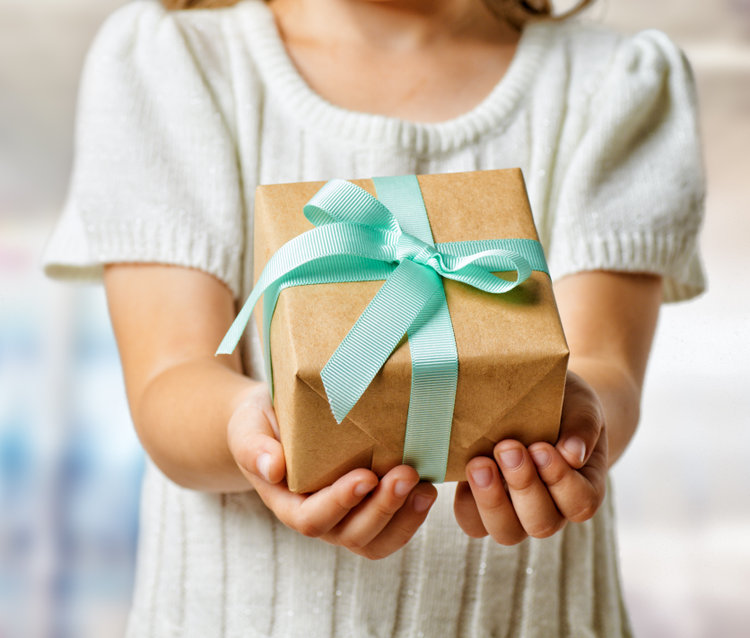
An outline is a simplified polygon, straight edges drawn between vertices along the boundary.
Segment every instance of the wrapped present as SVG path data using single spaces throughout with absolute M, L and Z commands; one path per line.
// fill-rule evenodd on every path
M 256 314 L 287 467 L 287 485 L 294 492 L 319 490 L 353 468 L 366 467 L 381 475 L 402 462 L 413 465 L 425 481 L 464 480 L 466 463 L 476 455 L 490 455 L 495 442 L 512 437 L 526 444 L 557 439 L 568 354 L 543 253 L 536 232 L 520 169 L 259 186 L 255 202 L 255 288 L 216 352 L 229 353 L 235 348 L 260 297 Z

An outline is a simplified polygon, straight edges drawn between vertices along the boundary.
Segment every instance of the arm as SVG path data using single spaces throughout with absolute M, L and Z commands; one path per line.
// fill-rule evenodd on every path
M 500 441 L 494 448 L 494 459 L 479 456 L 467 464 L 468 482 L 459 484 L 456 495 L 455 510 L 459 525 L 471 536 L 491 535 L 502 544 L 516 544 L 527 536 L 544 537 L 554 534 L 569 521 L 581 521 L 592 517 L 603 500 L 608 469 L 622 453 L 633 435 L 638 421 L 641 390 L 661 299 L 660 277 L 595 271 L 576 274 L 560 280 L 554 288 L 571 353 L 562 414 L 560 436 L 557 444 L 535 443 L 527 448 L 513 440 Z
M 116 264 L 105 266 L 104 279 L 110 316 L 119 349 L 130 411 L 140 441 L 155 464 L 174 482 L 189 488 L 216 491 L 238 491 L 251 489 L 250 485 L 239 469 L 227 445 L 227 426 L 232 414 L 262 385 L 243 375 L 239 352 L 213 357 L 216 347 L 234 316 L 234 305 L 230 291 L 216 279 L 201 271 L 168 266 Z
M 603 409 L 608 436 L 608 465 L 612 466 L 622 454 L 635 432 L 639 420 L 641 392 L 662 296 L 661 278 L 657 276 L 624 274 L 604 272 L 589 272 L 563 278 L 555 284 L 556 300 L 571 353 L 569 369 L 587 381 L 598 397 Z
M 194 489 L 229 492 L 254 489 L 282 523 L 306 536 L 315 536 L 369 558 L 384 558 L 404 545 L 424 521 L 437 493 L 432 485 L 421 483 L 413 467 L 397 466 L 380 479 L 368 469 L 352 470 L 330 486 L 310 495 L 293 494 L 285 487 L 285 463 L 266 384 L 244 377 L 239 354 L 215 357 L 214 351 L 235 316 L 231 291 L 211 275 L 192 269 L 151 264 L 115 264 L 106 267 L 104 277 L 109 309 L 120 352 L 131 413 L 140 441 L 156 465 L 177 484 Z

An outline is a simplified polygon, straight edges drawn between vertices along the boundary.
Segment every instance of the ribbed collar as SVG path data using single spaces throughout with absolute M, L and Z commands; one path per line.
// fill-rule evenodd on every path
M 312 90 L 299 73 L 286 50 L 271 11 L 263 0 L 245 0 L 238 7 L 249 44 L 266 89 L 276 97 L 275 101 L 288 110 L 290 115 L 307 127 L 313 127 L 327 135 L 377 147 L 396 147 L 424 154 L 450 151 L 471 143 L 489 131 L 505 127 L 527 91 L 551 41 L 550 24 L 536 23 L 525 28 L 514 56 L 506 73 L 486 98 L 468 112 L 446 121 L 434 123 L 415 122 L 389 116 L 348 110 L 330 103 Z

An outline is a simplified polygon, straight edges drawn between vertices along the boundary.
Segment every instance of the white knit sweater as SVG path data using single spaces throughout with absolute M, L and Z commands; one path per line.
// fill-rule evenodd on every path
M 268 8 L 260 0 L 246 0 L 228 9 L 166 13 L 156 1 L 140 0 L 118 10 L 104 25 L 88 56 L 80 94 L 75 165 L 67 204 L 46 250 L 45 270 L 51 277 L 99 279 L 103 262 L 161 262 L 200 268 L 225 281 L 240 302 L 251 289 L 253 193 L 257 184 L 412 173 L 431 173 L 520 166 L 524 170 L 534 215 L 553 278 L 591 268 L 661 273 L 666 300 L 687 299 L 705 286 L 695 243 L 702 216 L 704 184 L 692 76 L 683 55 L 663 33 L 648 30 L 629 38 L 583 23 L 541 24 L 526 28 L 511 66 L 497 87 L 471 111 L 447 122 L 427 124 L 344 110 L 321 99 L 302 80 L 287 56 Z M 137 578 L 128 636 L 400 637 L 501 636 L 628 636 L 618 577 L 610 498 L 591 522 L 570 525 L 549 540 L 529 540 L 511 549 L 463 535 L 452 517 L 452 485 L 444 485 L 428 520 L 405 549 L 382 561 L 371 562 L 317 540 L 302 537 L 280 524 L 253 493 L 230 495 L 205 494 L 176 487 L 149 462 L 144 482 Z M 242 346 L 247 374 L 263 377 L 257 331 Z

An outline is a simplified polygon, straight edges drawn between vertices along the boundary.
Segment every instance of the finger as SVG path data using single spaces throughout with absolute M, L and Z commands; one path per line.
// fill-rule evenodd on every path
M 599 400 L 591 386 L 579 376 L 569 370 L 566 382 L 565 397 L 562 408 L 560 432 L 557 448 L 571 467 L 578 469 L 585 465 L 600 436 L 604 421 L 603 411 Z
M 267 422 L 271 427 L 274 435 L 277 440 L 280 440 L 280 432 L 276 415 L 271 398 L 270 392 L 268 389 L 268 385 L 263 383 L 264 390 L 258 403 L 258 406 L 266 417 Z
M 529 451 L 538 471 L 559 511 L 567 520 L 578 522 L 591 519 L 602 503 L 606 489 L 606 442 L 596 446 L 586 466 L 581 470 L 572 469 L 555 447 L 545 443 L 538 443 L 530 446 Z
M 430 483 L 420 483 L 410 494 L 402 507 L 397 511 L 379 534 L 358 553 L 372 560 L 377 560 L 387 557 L 407 544 L 427 517 L 429 510 L 437 496 L 437 489 Z
M 457 484 L 454 499 L 454 515 L 458 524 L 467 535 L 473 538 L 481 538 L 487 536 L 488 533 L 482 521 L 471 487 L 467 481 L 462 481 Z
M 277 420 L 271 397 L 269 388 L 267 383 L 258 383 L 253 390 L 248 396 L 246 403 L 251 403 L 262 412 L 271 428 L 276 439 L 280 439 L 280 434 Z
M 282 523 L 306 536 L 318 537 L 327 533 L 355 508 L 378 484 L 377 476 L 369 470 L 358 469 L 350 472 L 331 485 L 317 492 L 307 495 L 296 494 L 289 491 L 285 483 L 271 484 L 253 477 L 253 485 L 261 498 Z
M 295 509 L 301 507 L 307 497 L 306 495 L 293 493 L 289 490 L 285 480 L 275 483 L 270 483 L 259 477 L 249 473 L 248 479 L 264 503 L 276 516 L 280 521 L 292 529 L 292 517 L 289 513 Z
M 579 471 L 583 476 L 587 478 L 592 485 L 600 487 L 603 495 L 606 490 L 606 480 L 609 469 L 608 436 L 605 425 L 601 431 L 599 439 L 596 443 L 594 450 L 584 466 Z
M 330 538 L 324 539 L 337 544 L 341 544 L 355 551 L 364 549 L 377 535 L 381 533 L 406 501 L 412 491 L 419 482 L 419 476 L 414 469 L 405 465 L 391 469 L 381 480 L 377 487 L 368 498 L 352 511 L 333 532 Z
M 495 445 L 494 454 L 507 484 L 510 498 L 519 521 L 526 533 L 535 538 L 545 538 L 551 536 L 563 527 L 565 520 L 558 510 L 546 486 L 542 481 L 526 448 L 515 440 L 507 440 Z
M 246 477 L 255 476 L 271 483 L 277 483 L 283 479 L 285 474 L 285 461 L 282 447 L 274 433 L 271 417 L 276 420 L 269 400 L 258 396 L 252 396 L 235 409 L 227 427 L 227 445 L 238 466 Z
M 467 475 L 472 494 L 483 526 L 496 542 L 505 545 L 514 545 L 525 539 L 527 534 L 522 525 L 503 485 L 496 463 L 486 457 L 476 457 L 467 464 Z

